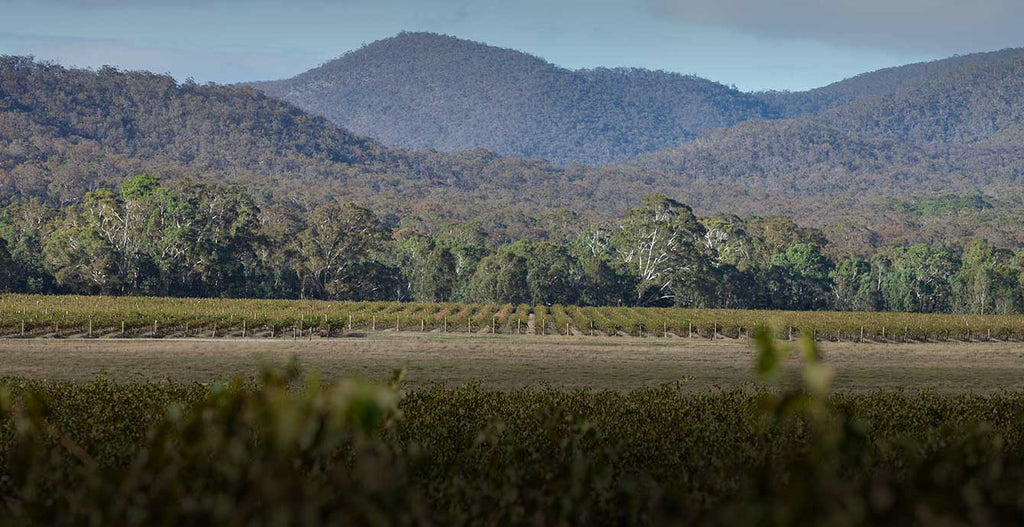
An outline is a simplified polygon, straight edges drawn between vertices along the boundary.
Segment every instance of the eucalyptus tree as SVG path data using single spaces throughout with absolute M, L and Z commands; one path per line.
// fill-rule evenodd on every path
M 154 191 L 159 185 L 159 179 L 146 175 L 140 175 L 125 181 L 119 192 L 104 188 L 87 193 L 80 204 L 67 207 L 48 237 L 45 248 L 46 264 L 59 286 L 75 290 L 100 292 L 108 294 L 132 294 L 142 292 L 142 286 L 153 269 L 146 257 L 145 247 L 150 237 L 150 203 Z
M 356 299 L 363 295 L 360 285 L 364 283 L 365 263 L 370 257 L 372 252 L 390 238 L 390 230 L 383 226 L 374 213 L 366 209 L 350 203 L 342 204 L 329 204 L 320 206 L 308 217 L 305 228 L 296 236 L 304 296 L 327 299 Z
M 257 251 L 260 229 L 260 211 L 248 194 L 238 187 L 203 184 L 187 181 L 168 188 L 155 189 L 151 202 L 152 245 L 149 250 L 161 273 L 163 285 L 170 293 L 210 296 L 216 295 L 241 296 L 251 295 L 258 289 L 249 284 L 261 275 Z
M 842 260 L 832 272 L 831 277 L 832 307 L 837 310 L 844 311 L 873 311 L 879 309 L 880 299 L 879 292 L 874 279 L 871 263 L 861 258 L 848 258 Z
M 7 293 L 14 292 L 18 282 L 16 265 L 7 248 L 7 241 L 0 237 L 0 293 Z
M 799 243 L 788 248 L 783 252 L 776 254 L 771 260 L 772 270 L 771 279 L 774 284 L 770 285 L 775 293 L 773 307 L 801 310 L 815 310 L 827 308 L 830 299 L 829 292 L 831 284 L 830 275 L 834 267 L 833 263 L 822 251 L 820 246 L 812 243 Z
M 582 285 L 583 271 L 581 263 L 573 257 L 568 248 L 563 245 L 549 242 L 534 242 L 520 241 L 510 246 L 509 250 L 523 257 L 527 267 L 526 285 L 530 303 L 534 305 L 542 305 L 561 304 L 570 305 L 579 303 L 580 289 Z
M 753 241 L 747 231 L 746 224 L 742 219 L 734 215 L 718 215 L 699 220 L 705 229 L 704 235 L 701 242 L 713 265 L 730 265 L 739 269 L 747 269 L 752 265 L 755 252 Z
M 470 282 L 470 301 L 485 303 L 508 303 L 513 304 L 526 303 L 530 301 L 527 282 L 528 270 L 527 259 L 506 247 L 499 250 L 481 260 Z
M 401 271 L 403 294 L 418 301 L 437 302 L 446 302 L 452 299 L 455 289 L 457 278 L 455 258 L 447 247 L 441 245 L 429 236 L 413 235 L 397 241 L 393 244 L 389 259 L 389 263 Z
M 907 247 L 898 247 L 892 250 L 879 261 L 885 263 L 885 267 L 875 270 L 879 277 L 880 290 L 886 310 L 896 311 L 933 313 L 948 310 L 952 300 L 952 283 L 956 276 L 959 266 L 956 256 L 946 249 L 919 244 Z
M 599 306 L 611 306 L 624 305 L 632 302 L 637 288 L 636 278 L 628 270 L 606 258 L 591 257 L 582 261 L 582 281 L 579 293 L 580 304 Z
M 751 265 L 765 269 L 771 267 L 771 259 L 778 254 L 797 244 L 808 243 L 824 247 L 829 242 L 819 230 L 799 226 L 792 219 L 785 217 L 771 216 L 773 217 L 756 217 L 748 218 L 744 223 L 744 233 L 749 238 L 751 251 L 750 257 Z
M 457 223 L 451 222 L 445 224 L 441 230 L 434 236 L 435 242 L 452 256 L 454 265 L 454 276 L 453 289 L 451 295 L 452 300 L 467 300 L 471 293 L 471 281 L 483 258 L 491 254 L 492 249 L 486 243 L 486 233 L 480 224 L 476 222 Z
M 706 281 L 707 259 L 699 244 L 707 231 L 697 219 L 690 207 L 662 195 L 645 196 L 641 207 L 628 212 L 619 226 L 613 241 L 617 257 L 637 280 L 637 287 L 633 302 L 637 305 L 666 305 L 677 304 L 697 286 L 702 279 Z
M 1014 254 L 1011 250 L 995 247 L 983 240 L 975 243 L 965 250 L 959 272 L 955 280 L 955 287 L 957 310 L 981 314 L 998 313 L 1004 314 L 1016 311 L 1017 306 L 1018 276 L 1013 266 Z
M 56 215 L 56 211 L 35 199 L 11 203 L 0 212 L 0 239 L 4 239 L 14 271 L 7 286 L 14 292 L 40 293 L 52 291 L 53 277 L 46 267 L 44 252 L 45 239 L 49 232 L 51 223 Z

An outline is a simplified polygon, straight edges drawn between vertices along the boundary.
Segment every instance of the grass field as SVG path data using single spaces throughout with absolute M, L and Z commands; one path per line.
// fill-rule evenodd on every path
M 681 381 L 687 389 L 700 390 L 715 386 L 733 387 L 753 380 L 751 347 L 746 340 L 675 339 L 618 337 L 490 336 L 395 334 L 380 333 L 365 337 L 304 341 L 241 339 L 12 339 L 0 340 L 0 376 L 15 375 L 41 379 L 89 380 L 102 375 L 119 380 L 149 380 L 206 381 L 238 375 L 256 374 L 263 366 L 284 364 L 294 356 L 306 367 L 333 379 L 355 375 L 382 379 L 395 369 L 405 368 L 412 386 L 436 382 L 462 383 L 479 380 L 488 388 L 506 389 L 547 383 L 553 386 L 621 390 Z M 835 389 L 850 392 L 897 389 L 987 393 L 1024 389 L 1024 345 L 1017 343 L 933 343 L 908 345 L 822 342 L 826 362 L 836 367 Z

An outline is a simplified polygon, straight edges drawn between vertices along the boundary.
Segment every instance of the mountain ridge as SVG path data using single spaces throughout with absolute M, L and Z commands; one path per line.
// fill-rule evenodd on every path
M 430 33 L 402 33 L 351 52 L 290 79 L 249 84 L 259 90 L 287 101 L 363 135 L 378 138 L 387 144 L 411 148 L 429 148 L 447 152 L 483 148 L 505 155 L 546 158 L 558 163 L 575 162 L 595 165 L 691 139 L 704 131 L 767 115 L 768 108 L 757 98 L 717 83 L 693 76 L 629 68 L 577 70 L 564 69 L 526 53 Z
M 372 208 L 409 230 L 435 232 L 450 222 L 474 222 L 496 242 L 544 236 L 616 217 L 650 193 L 663 193 L 693 206 L 700 214 L 787 215 L 808 226 L 822 227 L 850 254 L 901 240 L 969 240 L 978 235 L 1024 247 L 1024 200 L 1019 184 L 1024 178 L 1024 130 L 1019 113 L 1006 114 L 1005 105 L 1018 99 L 1016 59 L 975 78 L 987 88 L 957 92 L 978 97 L 944 102 L 938 109 L 941 135 L 894 127 L 861 126 L 844 113 L 856 110 L 916 118 L 916 112 L 892 113 L 889 109 L 942 99 L 944 79 L 890 96 L 875 96 L 826 112 L 783 119 L 750 120 L 710 131 L 693 140 L 616 164 L 593 168 L 572 164 L 561 167 L 537 158 L 502 157 L 484 150 L 445 153 L 389 147 L 247 87 L 179 83 L 167 76 L 105 68 L 96 71 L 67 69 L 18 57 L 0 57 L 0 202 L 38 199 L 57 204 L 76 203 L 91 189 L 116 186 L 123 178 L 145 172 L 170 179 L 185 178 L 244 186 L 263 205 L 302 210 L 330 201 L 353 201 Z M 923 217 L 911 211 L 936 196 L 958 204 L 957 196 L 975 197 L 992 205 L 982 210 L 940 209 Z M 981 103 L 1002 93 L 1007 99 L 989 107 Z
M 503 155 L 546 158 L 558 164 L 579 163 L 593 166 L 621 162 L 653 151 L 674 148 L 703 135 L 747 121 L 761 121 L 816 115 L 917 89 L 953 73 L 1015 61 L 1024 55 L 1024 49 L 1013 49 L 951 57 L 868 72 L 815 89 L 798 92 L 744 92 L 697 76 L 635 68 L 566 69 L 524 52 L 438 34 L 404 32 L 359 48 L 290 79 L 249 84 L 257 89 L 388 145 L 451 152 L 481 148 Z

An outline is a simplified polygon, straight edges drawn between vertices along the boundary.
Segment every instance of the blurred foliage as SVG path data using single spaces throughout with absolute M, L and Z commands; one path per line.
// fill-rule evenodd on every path
M 534 388 L 497 393 L 476 385 L 431 387 L 406 393 L 397 373 L 389 384 L 354 381 L 325 382 L 289 371 L 212 385 L 117 383 L 102 379 L 83 384 L 4 378 L 0 392 L 0 525 L 729 525 L 798 526 L 811 525 L 1010 525 L 1021 515 L 1024 478 L 1024 396 L 1017 392 L 986 396 L 896 392 L 828 395 L 830 371 L 809 339 L 789 349 L 758 330 L 756 371 L 766 379 L 775 378 L 786 359 L 797 356 L 803 364 L 804 388 L 788 391 L 767 387 L 693 393 L 673 384 L 626 393 Z

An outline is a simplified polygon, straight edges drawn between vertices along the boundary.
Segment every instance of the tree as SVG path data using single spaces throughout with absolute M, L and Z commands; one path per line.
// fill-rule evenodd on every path
M 933 313 L 946 311 L 949 307 L 951 298 L 951 284 L 959 265 L 952 253 L 944 249 L 919 244 L 908 247 L 897 247 L 882 258 L 880 263 L 884 262 L 884 267 L 880 266 L 876 272 L 879 276 L 880 290 L 886 309 L 894 311 L 919 312 Z
M 14 261 L 7 248 L 7 243 L 5 239 L 0 238 L 0 293 L 8 293 L 15 292 L 16 285 L 19 281 L 17 278 L 17 270 Z
M 861 258 L 848 258 L 841 261 L 831 275 L 832 285 L 833 305 L 834 309 L 842 311 L 874 311 L 878 309 L 880 301 L 878 290 L 875 284 L 871 264 Z
M 761 306 L 762 300 L 760 296 L 760 285 L 757 280 L 758 276 L 755 269 L 742 270 L 731 264 L 720 264 L 714 268 L 712 273 L 711 290 L 707 293 L 705 307 L 736 309 L 749 309 Z
M 300 295 L 302 286 L 298 270 L 300 266 L 296 240 L 300 231 L 304 228 L 305 217 L 296 209 L 274 205 L 260 207 L 258 232 L 256 236 L 257 243 L 253 247 L 258 266 L 251 281 L 250 289 L 257 298 L 294 298 Z
M 745 232 L 751 241 L 751 258 L 753 265 L 763 268 L 768 268 L 771 264 L 771 259 L 776 255 L 797 244 L 808 243 L 820 246 L 828 245 L 828 241 L 820 231 L 799 226 L 792 219 L 783 217 L 756 217 L 748 219 L 745 223 Z
M 531 305 L 548 305 L 557 304 L 572 305 L 578 303 L 582 277 L 582 270 L 579 264 L 564 246 L 548 242 L 531 243 L 527 242 L 517 242 L 508 249 L 524 257 L 527 267 L 527 287 Z
M 186 181 L 167 188 L 160 188 L 151 192 L 148 236 L 150 245 L 145 248 L 147 256 L 160 270 L 161 285 L 166 294 L 205 296 L 251 296 L 260 289 L 249 285 L 262 274 L 257 254 L 260 228 L 260 211 L 251 198 L 239 187 L 202 184 Z
M 806 310 L 824 309 L 829 303 L 830 275 L 834 265 L 817 244 L 807 243 L 799 243 L 772 257 L 771 261 L 772 269 L 777 271 L 771 275 L 774 282 L 773 307 L 783 307 L 787 309 Z
M 636 288 L 636 282 L 634 277 L 624 270 L 618 269 L 609 261 L 603 258 L 592 257 L 583 261 L 582 268 L 583 275 L 580 290 L 580 302 L 585 305 L 604 306 L 613 306 L 622 305 L 632 301 Z
M 454 293 L 457 278 L 455 258 L 448 248 L 437 243 L 430 236 L 408 236 L 393 246 L 392 264 L 401 270 L 406 292 L 416 301 L 437 302 L 445 302 L 450 300 Z
M 358 284 L 360 264 L 368 259 L 373 249 L 382 244 L 390 237 L 390 231 L 383 227 L 371 211 L 349 203 L 343 205 L 331 204 L 318 207 L 308 218 L 306 227 L 299 235 L 297 240 L 303 284 L 303 295 L 323 299 L 348 299 L 360 297 Z
M 752 240 L 746 230 L 745 222 L 738 217 L 730 215 L 719 215 L 713 217 L 701 219 L 701 224 L 705 227 L 705 232 L 701 242 L 713 265 L 730 265 L 740 269 L 746 269 L 752 265 L 755 252 Z
M 433 302 L 446 302 L 452 299 L 456 284 L 456 269 L 455 258 L 447 248 L 439 246 L 434 246 L 427 255 L 415 286 L 413 290 L 415 298 L 419 300 Z
M 454 285 L 451 300 L 467 300 L 470 296 L 470 282 L 483 258 L 490 254 L 490 250 L 486 243 L 486 234 L 478 223 L 447 223 L 442 230 L 435 238 L 436 243 L 450 253 L 454 260 Z
M 47 269 L 44 256 L 44 241 L 56 212 L 34 199 L 13 204 L 0 211 L 0 239 L 6 240 L 6 246 L 11 258 L 11 264 L 16 271 L 8 285 L 12 291 L 31 293 L 45 293 L 53 291 L 53 277 Z
M 528 269 L 526 259 L 520 255 L 506 248 L 482 259 L 470 282 L 470 299 L 475 302 L 486 303 L 507 303 L 514 304 L 525 303 L 529 301 L 527 278 Z
M 82 294 L 124 294 L 124 280 L 119 266 L 123 261 L 113 247 L 92 227 L 84 223 L 74 210 L 68 209 L 63 217 L 47 237 L 43 252 L 46 266 L 60 292 L 72 292 Z
M 700 249 L 698 242 L 704 235 L 705 229 L 697 220 L 691 208 L 662 195 L 652 195 L 644 198 L 642 207 L 629 211 L 621 223 L 613 241 L 617 256 L 637 279 L 637 289 L 634 301 L 636 305 L 660 305 L 676 303 L 676 298 L 694 285 L 706 268 L 706 257 Z
M 986 241 L 977 242 L 965 250 L 960 270 L 955 280 L 955 303 L 960 311 L 982 314 L 997 313 L 1005 314 L 1016 310 L 1016 293 L 1018 285 L 1017 277 L 1012 265 L 1014 255 L 1011 251 L 994 247 Z

